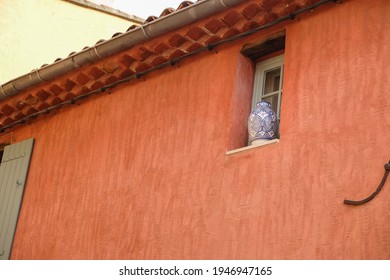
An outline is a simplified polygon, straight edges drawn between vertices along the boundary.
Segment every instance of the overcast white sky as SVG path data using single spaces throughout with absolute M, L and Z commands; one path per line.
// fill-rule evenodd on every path
M 127 13 L 133 15 L 146 19 L 149 15 L 159 16 L 164 9 L 170 7 L 175 9 L 185 0 L 89 0 L 98 4 L 103 4 L 109 6 Z

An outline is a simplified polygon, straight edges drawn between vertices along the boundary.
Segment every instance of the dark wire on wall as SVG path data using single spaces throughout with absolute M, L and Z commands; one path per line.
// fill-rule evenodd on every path
M 351 200 L 344 199 L 344 204 L 357 206 L 360 205 L 364 204 L 370 201 L 380 192 L 383 187 L 385 183 L 387 178 L 390 171 L 390 159 L 389 162 L 384 165 L 385 171 L 385 172 L 381 181 L 379 185 L 375 191 L 368 197 L 362 200 L 357 201 Z

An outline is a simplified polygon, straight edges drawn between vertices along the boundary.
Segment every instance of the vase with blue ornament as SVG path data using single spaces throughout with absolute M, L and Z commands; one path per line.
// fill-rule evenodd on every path
M 276 138 L 277 136 L 277 118 L 276 114 L 272 108 L 270 103 L 265 101 L 261 101 L 256 104 L 255 108 L 249 116 L 248 121 L 249 145 L 257 145 Z

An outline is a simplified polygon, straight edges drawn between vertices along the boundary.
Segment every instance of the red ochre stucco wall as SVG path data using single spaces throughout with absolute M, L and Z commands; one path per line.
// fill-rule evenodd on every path
M 12 252 L 11 259 L 390 259 L 390 181 L 374 200 L 364 206 L 356 207 L 343 205 L 343 199 L 363 199 L 374 191 L 384 174 L 383 164 L 390 159 L 390 32 L 390 6 L 388 1 L 366 1 L 360 0 L 320 9 L 286 25 L 285 73 L 280 143 L 226 156 L 226 152 L 234 136 L 231 131 L 240 102 L 247 105 L 249 95 L 241 91 L 249 88 L 240 78 L 252 83 L 251 70 L 239 52 L 243 44 L 258 40 L 282 27 L 264 31 L 246 39 L 218 48 L 217 52 L 202 54 L 175 67 L 159 71 L 115 89 L 111 93 L 95 97 L 37 120 L 14 131 L 16 141 L 32 137 L 36 140 Z

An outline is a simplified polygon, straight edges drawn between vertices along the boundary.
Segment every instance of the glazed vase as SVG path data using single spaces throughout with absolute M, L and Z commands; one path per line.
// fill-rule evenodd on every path
M 272 108 L 270 103 L 265 101 L 261 101 L 256 104 L 255 108 L 249 116 L 248 121 L 249 145 L 255 145 L 276 138 L 277 134 L 277 118 L 276 114 Z

